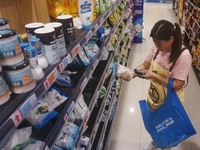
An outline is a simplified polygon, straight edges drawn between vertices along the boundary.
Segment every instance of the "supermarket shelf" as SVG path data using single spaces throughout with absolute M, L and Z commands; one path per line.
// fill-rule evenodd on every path
M 110 82 L 108 86 L 106 95 L 105 95 L 103 100 L 99 111 L 95 121 L 95 124 L 92 130 L 90 137 L 90 139 L 88 147 L 85 149 L 88 149 L 89 150 L 91 146 L 92 149 L 92 145 L 93 146 L 96 135 L 101 121 L 101 115 L 105 107 L 107 98 L 108 98 L 109 93 L 112 87 L 112 83 L 114 82 L 112 82 L 114 78 L 114 76 L 112 76 L 110 80 Z
M 107 116 L 106 117 L 105 121 L 102 121 L 102 128 L 98 129 L 102 131 L 101 132 L 99 136 L 95 138 L 99 138 L 97 140 L 97 144 L 95 148 L 92 149 L 101 149 L 102 144 L 103 140 L 106 130 L 109 120 L 113 106 L 114 102 L 114 98 L 116 97 L 116 93 L 114 94 L 113 94 L 111 99 L 113 100 L 111 100 L 112 102 L 110 106 L 107 106 L 108 112 Z
M 78 97 L 83 91 L 88 82 L 92 75 L 96 67 L 100 61 L 102 56 L 106 49 L 105 44 L 106 46 L 112 36 L 112 34 L 109 35 L 111 36 L 108 36 L 100 48 L 101 53 L 100 54 L 96 60 L 89 65 L 78 82 L 74 88 L 72 92 L 72 97 L 74 101 L 75 102 Z M 83 33 L 87 35 L 85 36 L 81 36 L 83 37 L 78 40 L 80 40 L 79 44 L 72 46 L 73 48 L 70 53 L 72 57 L 72 59 L 78 54 L 78 50 L 80 50 L 82 46 L 84 46 L 89 40 L 93 34 L 103 23 L 116 7 L 119 3 L 120 2 L 116 2 L 103 16 L 100 16 L 101 19 L 96 21 L 96 25 L 93 25 L 93 28 L 86 33 Z M 62 113 L 67 115 L 63 115 L 61 118 L 55 126 L 60 126 L 58 130 L 52 133 L 50 133 L 51 137 L 51 141 L 49 138 L 46 140 L 47 146 L 48 148 L 52 148 L 53 144 L 54 144 L 57 137 L 59 133 L 59 131 L 63 126 L 66 120 L 65 117 L 70 115 L 70 113 L 66 113 L 68 110 L 68 106 Z M 101 79 L 100 85 L 98 85 L 98 86 L 95 93 L 96 93 L 93 97 L 89 106 L 89 110 L 86 117 L 82 122 L 81 126 L 80 127 L 79 135 L 75 142 L 75 146 L 77 146 L 77 142 L 81 135 L 82 131 L 84 131 L 85 125 L 86 125 L 92 109 L 93 109 L 95 103 L 94 103 L 98 96 L 97 92 L 98 93 L 100 92 L 100 88 L 105 79 Z M 110 32 L 114 32 L 118 26 L 119 24 L 118 22 L 118 24 L 114 26 L 112 31 Z M 74 109 L 75 103 L 73 103 L 72 103 L 70 107 L 71 107 L 70 110 L 72 110 Z M 108 63 L 109 64 L 111 63 L 112 57 L 111 57 Z M 106 71 L 105 71 L 106 73 L 109 66 L 109 65 L 108 64 Z
M 200 85 L 200 72 L 196 67 L 192 66 L 194 72 L 199 83 Z
M 112 99 L 112 103 L 108 108 L 107 106 L 108 114 L 105 121 L 104 122 L 101 133 L 99 137 L 99 139 L 96 149 L 101 149 L 104 138 L 105 133 L 109 122 L 109 117 L 110 119 L 111 112 L 113 108 L 113 106 L 115 102 L 116 101 L 113 101 L 116 96 L 117 98 L 116 92 L 114 95 L 113 93 Z
M 1 111 L 0 118 L 0 147 L 7 140 L 15 128 L 17 128 L 24 119 L 28 113 L 34 106 L 37 102 L 38 99 L 43 96 L 56 79 L 59 74 L 66 68 L 69 63 L 71 63 L 74 58 L 78 53 L 78 52 L 89 40 L 92 36 L 108 17 L 121 1 L 122 0 L 118 0 L 120 1 L 115 2 L 104 14 L 100 15 L 94 23 L 93 24 L 92 29 L 83 31 L 73 43 L 67 47 L 69 53 L 63 58 L 61 62 L 51 66 L 44 70 L 45 76 L 45 78 L 37 82 L 37 85 L 35 89 L 29 92 L 24 94 L 16 95 L 13 94 L 10 101 L 4 105 L 0 106 L 0 113 Z M 93 64 L 93 68 L 95 68 L 99 61 L 95 61 Z M 67 111 L 68 107 L 67 105 L 65 111 Z M 60 121 L 58 124 L 62 123 L 63 121 Z M 63 118 L 59 119 L 63 120 Z M 49 133 L 52 134 L 54 133 Z
M 100 79 L 95 91 L 93 96 L 92 97 L 91 101 L 89 105 L 89 110 L 88 114 L 82 124 L 80 128 L 82 129 L 80 131 L 81 135 L 82 135 L 86 128 L 87 122 L 93 110 L 96 103 L 95 103 L 101 90 L 101 88 L 103 85 L 105 81 L 106 80 L 105 75 L 108 71 L 109 67 L 109 65 L 113 59 L 113 57 L 110 57 L 108 61 L 104 71 Z M 76 146 L 80 146 L 78 145 L 81 143 L 77 142 Z M 79 137 L 78 137 L 79 139 L 81 138 Z
M 96 100 L 101 88 L 101 87 L 103 84 L 105 80 L 105 78 L 101 79 L 100 79 L 99 83 L 101 84 L 97 86 L 100 87 L 96 89 L 99 89 L 93 93 L 97 93 L 93 96 L 96 97 L 94 99 Z M 109 68 L 109 64 L 112 62 L 113 58 L 113 54 L 111 54 L 109 62 L 107 63 L 108 65 L 107 65 L 105 70 L 102 76 L 103 77 L 105 77 L 105 75 L 108 71 Z M 90 112 L 92 110 L 93 110 L 95 104 L 93 99 L 90 104 L 91 104 L 89 107 Z M 110 40 L 112 36 L 112 34 L 110 34 L 111 36 L 107 39 L 106 40 L 106 41 L 104 45 L 107 45 Z M 113 29 L 115 29 L 111 32 L 115 32 L 116 29 L 121 21 L 116 25 L 115 26 Z M 97 123 L 95 128 L 93 132 L 93 133 L 97 132 L 95 131 L 98 126 L 98 123 Z M 118 44 L 117 43 L 115 49 L 118 49 L 116 48 L 120 45 Z M 101 108 L 100 112 L 103 110 Z M 121 41 L 121 37 L 120 40 L 118 41 Z M 98 113 L 100 114 L 102 113 Z M 97 118 L 99 118 L 98 116 Z M 92 141 L 91 143 L 93 143 Z M 105 49 L 105 46 L 104 47 Z

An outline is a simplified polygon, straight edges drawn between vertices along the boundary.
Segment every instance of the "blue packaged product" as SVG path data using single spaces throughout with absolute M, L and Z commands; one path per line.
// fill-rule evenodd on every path
M 21 48 L 23 53 L 25 54 L 24 49 L 25 48 L 29 46 L 29 43 L 27 42 L 22 42 L 21 44 L 20 42 L 20 46 Z
M 80 127 L 73 123 L 69 122 L 67 122 L 64 126 L 62 130 L 63 132 L 68 134 L 70 136 L 75 139 L 79 131 L 79 129 Z
M 40 129 L 44 127 L 51 119 L 55 118 L 58 114 L 59 113 L 50 108 L 47 104 L 40 101 L 39 100 L 38 105 L 37 105 L 29 112 L 26 118 L 35 128 L 39 130 Z
M 32 38 L 30 41 L 31 46 L 35 47 L 36 51 L 36 55 L 39 56 L 43 55 L 42 54 L 42 47 L 41 49 L 42 44 L 39 38 Z
M 74 142 L 74 139 L 66 133 L 62 132 L 61 132 L 56 142 L 56 145 L 62 148 L 64 148 L 68 150 L 71 150 L 73 146 Z
M 27 46 L 29 47 L 25 47 L 24 50 L 24 51 L 26 58 L 32 58 L 37 56 L 35 47 L 31 46 Z
M 94 41 L 89 41 L 84 47 L 85 53 L 90 60 L 95 61 L 97 57 L 100 53 L 100 50 L 96 43 L 92 42 Z

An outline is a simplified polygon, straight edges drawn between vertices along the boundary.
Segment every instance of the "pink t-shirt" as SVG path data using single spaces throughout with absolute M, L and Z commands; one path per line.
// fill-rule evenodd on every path
M 177 60 L 170 74 L 170 77 L 173 78 L 185 81 L 187 80 L 187 77 L 189 73 L 189 71 L 191 67 L 192 58 L 190 53 L 188 49 L 187 49 L 183 51 Z M 155 61 L 161 66 L 165 69 L 169 69 L 171 67 L 172 63 L 169 63 L 169 59 L 168 59 L 171 53 L 172 52 L 165 52 L 159 51 L 158 55 L 157 56 Z M 154 57 L 157 50 L 156 46 L 153 46 L 150 51 L 146 58 L 146 62 L 151 63 L 151 59 L 152 61 Z

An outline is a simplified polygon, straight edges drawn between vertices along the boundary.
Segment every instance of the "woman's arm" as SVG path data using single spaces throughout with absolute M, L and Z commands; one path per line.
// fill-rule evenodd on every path
M 137 67 L 136 68 L 136 69 L 141 70 L 148 70 L 150 66 L 150 63 L 149 63 L 145 61 Z M 130 75 L 128 74 L 124 74 L 120 77 L 123 79 L 127 81 L 130 81 L 131 79 Z M 133 69 L 133 77 L 131 78 L 135 78 L 137 75 L 134 71 Z
M 142 76 L 143 78 L 148 79 L 154 79 L 161 83 L 165 86 L 167 87 L 168 82 L 168 78 L 164 77 L 161 76 L 152 72 L 146 71 L 146 75 Z M 181 90 L 179 89 L 183 88 L 185 81 L 180 80 L 176 79 L 174 79 L 174 82 L 172 88 L 176 90 Z

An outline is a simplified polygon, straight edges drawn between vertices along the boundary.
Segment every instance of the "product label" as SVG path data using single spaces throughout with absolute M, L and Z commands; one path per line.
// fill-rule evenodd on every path
M 30 43 L 31 40 L 36 38 L 36 36 L 29 33 L 27 34 L 29 35 L 27 35 L 29 43 Z
M 17 55 L 21 52 L 21 48 L 18 42 L 17 38 L 13 41 L 5 43 L 1 43 L 0 46 L 0 58 L 9 58 L 13 57 Z
M 65 56 L 63 55 L 67 54 L 66 46 L 65 43 L 64 34 L 61 35 L 57 37 L 59 38 L 57 40 L 59 52 L 61 53 L 61 56 Z
M 30 41 L 31 45 L 35 47 L 36 51 L 36 55 L 41 55 L 42 53 L 42 49 L 41 48 L 42 44 L 40 40 L 38 39 L 39 40 L 33 39 L 31 40 Z
M 82 28 L 83 30 L 86 29 L 90 28 L 92 24 L 92 4 L 90 3 L 85 2 L 84 4 L 80 5 L 80 17 L 82 24 Z
M 57 46 L 57 42 L 54 43 L 56 44 L 48 45 L 42 45 L 42 48 L 44 52 L 44 56 L 46 57 L 49 64 L 54 64 L 59 62 L 60 60 L 60 53 Z
M 8 89 L 8 87 L 4 79 L 0 76 L 0 95 L 4 94 Z
M 27 58 L 33 58 L 37 56 L 36 51 L 36 49 L 34 48 L 30 49 L 26 48 L 24 50 Z
M 17 70 L 16 73 L 10 73 L 6 71 L 6 76 L 7 74 L 8 81 L 10 85 L 10 86 L 14 87 L 18 87 L 23 86 L 32 81 L 33 81 L 33 76 L 31 72 L 30 67 L 26 67 L 28 68 L 22 71 Z
M 75 39 L 75 34 L 74 27 L 70 27 L 72 28 L 67 28 L 68 36 L 69 42 L 72 43 Z
M 82 5 L 81 6 L 81 11 L 80 9 L 81 14 L 91 12 L 92 8 L 91 7 L 91 3 L 86 3 Z

